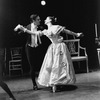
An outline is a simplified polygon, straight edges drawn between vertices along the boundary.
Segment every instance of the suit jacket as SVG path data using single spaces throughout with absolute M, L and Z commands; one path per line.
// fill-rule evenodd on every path
M 31 34 L 27 34 L 28 38 L 27 39 L 26 45 L 31 44 Z M 31 30 L 31 24 L 30 24 L 25 27 L 29 30 Z

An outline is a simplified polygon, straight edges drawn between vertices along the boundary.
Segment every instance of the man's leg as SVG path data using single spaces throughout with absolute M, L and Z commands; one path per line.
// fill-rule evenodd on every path
M 36 78 L 36 72 L 33 70 L 31 70 L 31 77 L 33 84 L 33 89 L 35 90 L 39 89 L 38 88 L 35 78 Z
M 34 48 L 27 46 L 26 49 L 26 53 L 27 57 L 30 67 L 30 73 L 33 85 L 33 90 L 35 86 L 37 89 L 37 85 L 35 80 L 36 76 L 35 72 L 36 74 L 35 69 L 34 67 L 36 67 L 35 64 L 32 64 L 36 62 L 34 54 L 35 52 L 35 48 Z

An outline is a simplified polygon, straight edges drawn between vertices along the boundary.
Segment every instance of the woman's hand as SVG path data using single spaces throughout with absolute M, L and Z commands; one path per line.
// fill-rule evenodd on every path
M 77 37 L 79 37 L 84 36 L 83 33 L 77 33 Z

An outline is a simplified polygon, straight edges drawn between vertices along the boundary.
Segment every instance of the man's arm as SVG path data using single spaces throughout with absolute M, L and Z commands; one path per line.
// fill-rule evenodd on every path
M 14 31 L 19 31 L 21 34 L 22 32 L 27 33 L 33 35 L 36 33 L 34 31 L 34 33 L 29 30 L 26 28 L 19 24 L 14 28 Z

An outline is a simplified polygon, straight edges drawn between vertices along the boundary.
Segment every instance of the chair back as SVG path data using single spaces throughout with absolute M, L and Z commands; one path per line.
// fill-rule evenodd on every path
M 64 40 L 65 44 L 66 44 L 71 56 L 71 58 L 73 62 L 77 61 L 79 65 L 79 69 L 80 67 L 80 61 L 84 61 L 85 59 L 86 63 L 86 68 L 87 74 L 89 72 L 88 63 L 88 56 L 86 52 L 86 48 L 81 46 L 80 45 L 80 39 L 71 39 L 73 40 L 69 39 L 71 40 Z
M 16 48 L 11 48 L 10 52 L 11 50 L 11 59 L 14 60 L 21 59 L 22 55 L 22 47 L 14 47 Z
M 71 55 L 72 56 L 79 56 L 80 52 L 80 48 L 79 47 L 80 43 L 80 39 L 74 39 L 70 40 L 64 40 L 65 44 L 66 44 Z

